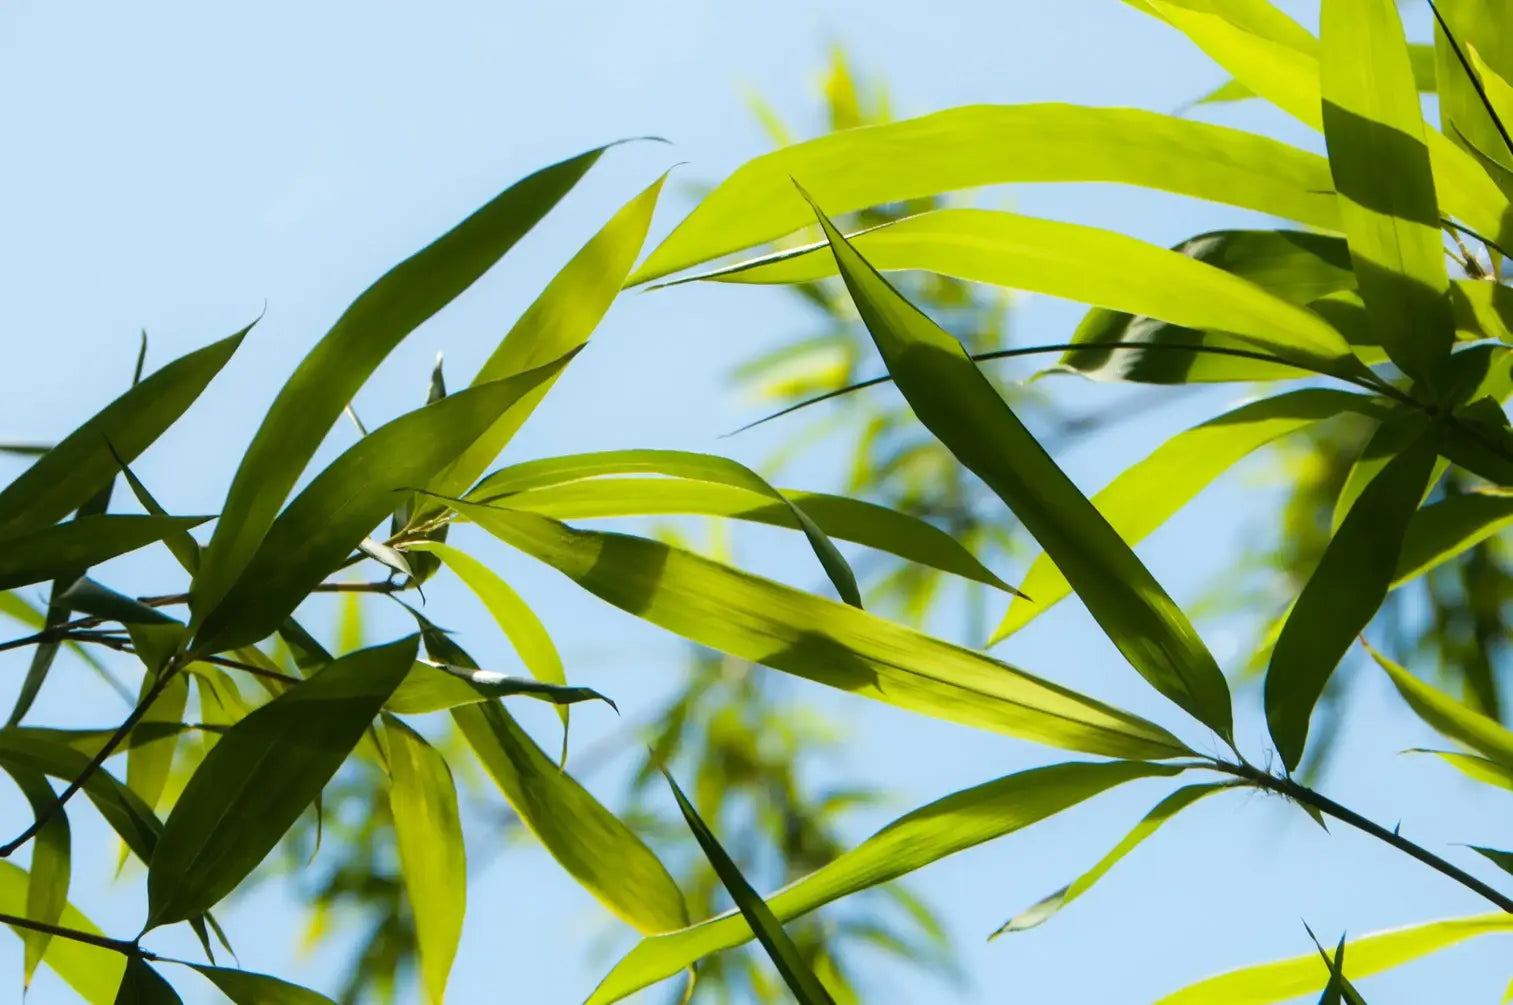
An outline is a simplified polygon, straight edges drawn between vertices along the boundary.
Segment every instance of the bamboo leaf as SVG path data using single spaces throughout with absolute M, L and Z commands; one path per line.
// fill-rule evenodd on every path
M 182 1005 L 182 1000 L 170 984 L 140 956 L 132 956 L 127 962 L 115 999 L 115 1005 Z
M 181 724 L 188 697 L 188 676 L 177 672 L 163 688 L 133 732 L 141 732 L 142 740 L 132 744 L 128 752 L 126 784 L 150 808 L 156 809 L 161 802 L 173 763 L 178 733 L 170 728 Z M 139 701 L 144 697 L 156 675 L 150 673 L 144 679 Z M 156 735 L 157 739 L 145 739 Z
M 1214 660 L 1183 613 L 1105 519 L 1054 462 L 969 359 L 961 344 L 906 301 L 856 252 L 816 205 L 815 209 L 850 293 L 894 380 L 918 418 L 954 455 L 1000 496 L 1059 567 L 1101 627 L 1139 673 L 1159 691 L 1228 741 L 1233 731 L 1229 689 Z
M 166 822 L 148 873 L 149 928 L 199 915 L 227 895 L 270 851 L 344 761 L 414 661 L 417 640 L 413 637 L 387 645 L 363 650 L 337 660 L 242 719 L 222 736 L 193 774 Z
M 856 609 L 759 578 L 656 541 L 631 536 L 573 529 L 544 517 L 457 503 L 459 511 L 510 545 L 554 567 L 603 600 L 702 645 L 834 687 L 928 715 L 1070 749 L 1108 756 L 1161 759 L 1190 753 L 1177 739 L 1160 727 L 977 653 L 930 637 Z
M 1433 389 L 1453 338 L 1436 185 L 1401 22 L 1393 0 L 1325 0 L 1321 20 L 1323 122 L 1333 178 L 1341 196 L 1340 207 L 1361 294 L 1370 318 L 1394 363 L 1415 380 Z
M 1482 153 L 1502 152 L 1505 164 L 1510 156 L 1503 139 L 1461 58 L 1471 62 L 1471 50 L 1475 49 L 1488 67 L 1505 79 L 1513 79 L 1513 48 L 1506 26 L 1506 12 L 1498 0 L 1437 0 L 1434 45 L 1439 81 L 1441 129 L 1465 148 Z M 1456 35 L 1453 46 L 1441 18 Z M 1504 117 L 1503 125 L 1513 125 Z
M 47 452 L 0 493 L 0 538 L 9 538 L 27 530 L 40 530 L 69 514 L 111 483 L 118 469 L 117 456 L 129 462 L 147 448 L 183 414 L 230 358 L 251 326 L 235 335 L 175 360 L 130 389 Z
M 420 662 L 415 665 L 384 707 L 395 714 L 423 714 L 510 696 L 525 696 L 559 705 L 569 705 L 592 700 L 602 701 L 619 710 L 612 700 L 591 688 L 547 683 L 534 679 L 509 676 L 492 671 Z
M 1100 763 L 1067 763 L 1031 769 L 957 792 L 903 816 L 825 866 L 766 898 L 776 918 L 786 922 L 841 898 L 890 881 L 950 855 L 1036 823 L 1111 788 L 1141 778 L 1178 774 L 1179 767 L 1124 761 Z M 590 996 L 587 1005 L 606 1005 L 675 974 L 712 953 L 742 944 L 753 937 L 750 925 L 738 911 L 732 911 L 684 929 L 646 938 L 620 960 Z
M 414 918 L 423 986 L 434 1005 L 442 1003 L 464 922 L 467 874 L 465 848 L 452 776 L 443 756 L 403 722 L 386 715 L 383 719 L 391 781 L 389 796 L 406 895 Z
M 46 820 L 31 842 L 30 872 L 26 875 L 25 918 L 51 925 L 59 924 L 67 907 L 71 868 L 71 832 L 67 815 L 58 804 L 57 796 L 41 772 L 6 763 L 0 764 L 15 782 L 30 805 L 35 819 L 39 821 Z M 29 988 L 37 966 L 43 959 L 52 937 L 49 933 L 17 928 L 17 932 L 24 944 L 23 988 Z
M 1506 529 L 1513 521 L 1513 497 L 1473 493 L 1449 496 L 1420 509 L 1409 522 L 1393 583 L 1394 588 L 1419 577 Z
M 200 549 L 198 543 L 187 531 L 168 535 L 163 541 L 186 572 L 193 576 L 198 567 Z M 160 505 L 147 488 L 136 476 L 125 461 L 119 461 L 120 470 L 139 503 L 150 516 L 168 516 L 166 510 Z
M 1101 181 L 1137 185 L 1256 210 L 1323 229 L 1339 229 L 1339 217 L 1325 160 L 1287 145 L 1245 132 L 1132 109 L 1091 108 L 1057 103 L 1011 106 L 966 106 L 898 122 L 852 129 L 788 147 L 750 161 L 722 183 L 657 247 L 628 282 L 639 284 L 780 237 L 813 222 L 811 212 L 790 181 L 798 178 L 831 214 L 962 189 L 1014 182 Z
M 190 966 L 209 980 L 235 1005 L 335 1005 L 327 997 L 306 988 L 294 985 L 268 975 L 246 971 L 203 965 Z
M 1112 849 L 1091 868 L 1075 880 L 1013 917 L 991 935 L 990 940 L 1002 935 L 1036 927 L 1086 892 L 1118 862 L 1171 818 L 1203 797 L 1231 787 L 1231 783 L 1210 783 L 1185 786 L 1164 798 Z
M 1421 748 L 1410 748 L 1406 753 L 1433 754 L 1475 781 L 1513 791 L 1513 765 L 1507 766 L 1491 759 L 1475 755 L 1451 751 L 1436 750 Z
M 1513 734 L 1494 719 L 1470 708 L 1414 676 L 1401 666 L 1368 645 L 1366 650 L 1389 677 L 1400 695 L 1419 718 L 1436 731 L 1495 762 L 1502 771 L 1513 771 Z
M 1283 626 L 1271 656 L 1264 688 L 1267 723 L 1271 736 L 1289 772 L 1297 767 L 1303 754 L 1313 709 L 1336 665 L 1380 607 L 1392 581 L 1408 524 L 1422 497 L 1437 457 L 1433 432 L 1426 431 L 1383 468 L 1362 493 L 1331 540 Z
M 339 415 L 379 364 L 408 334 L 474 284 L 570 190 L 604 152 L 602 147 L 542 169 L 511 186 L 431 244 L 391 269 L 358 297 L 297 367 L 267 412 L 234 477 L 218 523 L 193 584 L 192 623 L 196 626 L 222 602 L 258 551 L 289 492 Z
M 216 652 L 249 644 L 273 632 L 319 582 L 339 566 L 369 532 L 394 510 L 400 490 L 422 484 L 455 457 L 512 403 L 555 373 L 567 362 L 563 359 L 534 370 L 454 395 L 397 418 L 357 442 L 310 482 L 275 521 L 240 577 L 213 611 L 201 609 L 201 624 L 193 646 L 199 652 Z
M 205 521 L 205 517 L 167 517 L 124 515 L 98 515 L 17 533 L 0 540 L 0 589 L 9 589 L 55 578 L 61 573 L 98 564 L 109 559 L 138 549 Z
M 1381 413 L 1381 405 L 1373 398 L 1330 389 L 1314 388 L 1299 390 L 1251 402 L 1168 439 L 1149 456 L 1123 472 L 1092 498 L 1092 503 L 1124 541 L 1132 547 L 1162 525 L 1219 476 L 1260 447 L 1343 412 Z M 988 644 L 994 644 L 1016 631 L 1071 593 L 1070 585 L 1048 554 L 1042 553 L 1035 558 L 1021 585 L 1029 599 L 1015 598 Z
M 85 1001 L 92 1005 L 112 1005 L 125 968 L 125 958 L 113 951 L 78 941 L 58 938 L 48 942 L 42 961 Z M 31 885 L 27 871 L 8 861 L 0 861 L 0 911 L 15 916 L 27 916 Z M 58 920 L 62 926 L 94 935 L 103 933 L 71 904 L 66 904 Z
M 1314 992 L 1329 979 L 1330 969 L 1315 951 L 1294 958 L 1235 970 L 1212 977 L 1162 998 L 1156 1005 L 1268 1005 Z M 1371 934 L 1347 943 L 1349 951 L 1348 972 L 1354 980 L 1388 970 L 1475 936 L 1513 930 L 1513 915 L 1499 913 L 1430 922 Z
M 1410 43 L 1408 47 L 1416 87 L 1421 94 L 1433 94 L 1439 91 L 1435 50 L 1433 46 L 1420 43 Z M 1247 86 L 1234 79 L 1230 79 L 1196 101 L 1195 105 L 1235 102 L 1254 98 L 1259 96 Z
M 1506 851 L 1475 845 L 1468 846 L 1486 858 L 1505 872 L 1513 876 L 1513 852 Z
M 667 771 L 663 768 L 663 774 L 672 790 L 683 817 L 731 898 L 800 1005 L 834 1005 L 834 1000 L 805 962 L 800 952 L 770 908 L 750 885 Z

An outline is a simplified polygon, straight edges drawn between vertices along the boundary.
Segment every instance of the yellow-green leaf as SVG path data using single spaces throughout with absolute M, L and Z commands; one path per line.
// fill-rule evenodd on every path
M 27 877 L 24 918 L 50 925 L 58 925 L 67 907 L 71 868 L 71 830 L 66 813 L 58 803 L 57 795 L 41 772 L 4 763 L 4 770 L 11 776 L 27 800 L 37 821 L 45 821 L 30 843 L 31 853 L 30 871 Z M 29 987 L 37 966 L 42 960 L 52 938 L 49 933 L 30 929 L 16 928 L 24 944 L 23 987 Z
M 112 1005 L 125 968 L 125 957 L 108 949 L 73 940 L 58 938 L 48 942 L 42 961 L 61 978 L 89 1005 Z M 0 861 L 0 912 L 23 917 L 27 916 L 29 877 L 25 870 L 8 861 Z M 104 934 L 71 904 L 66 904 L 58 921 L 62 926 L 94 935 Z
M 1466 746 L 1496 763 L 1503 770 L 1513 771 L 1513 733 L 1496 720 L 1465 705 L 1417 677 L 1367 644 L 1366 649 L 1389 677 L 1400 695 L 1421 720 L 1441 734 Z
M 219 967 L 191 964 L 192 968 L 210 981 L 235 1005 L 335 1005 L 326 996 L 268 975 L 246 971 Z

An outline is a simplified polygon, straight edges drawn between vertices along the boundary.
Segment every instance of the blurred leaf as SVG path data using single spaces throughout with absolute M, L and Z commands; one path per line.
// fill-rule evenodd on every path
M 1366 650 L 1387 674 L 1403 699 L 1422 721 L 1441 734 L 1466 746 L 1495 762 L 1502 770 L 1513 771 L 1513 734 L 1495 720 L 1468 707 L 1414 676 L 1401 666 L 1368 645 Z
M 1238 969 L 1202 981 L 1162 998 L 1156 1005 L 1268 1005 L 1311 993 L 1329 980 L 1330 969 L 1315 951 L 1292 959 Z M 1513 930 L 1513 915 L 1498 913 L 1430 922 L 1372 934 L 1349 942 L 1349 973 L 1358 979 L 1401 965 L 1477 935 Z
M 465 848 L 452 776 L 442 755 L 402 722 L 388 715 L 383 718 L 391 778 L 389 798 L 406 895 L 414 917 L 423 985 L 433 1005 L 442 1003 L 462 930 L 465 911 L 467 876 Z
M 191 964 L 192 968 L 208 979 L 235 1005 L 333 1005 L 330 999 L 314 991 L 285 982 L 269 975 L 225 968 Z
M 1496 786 L 1513 791 L 1513 765 L 1505 765 L 1498 762 L 1481 756 L 1449 751 L 1433 750 L 1421 748 L 1410 748 L 1406 753 L 1420 753 L 1436 755 L 1447 763 L 1455 767 L 1468 777 L 1479 782 Z
M 1474 48 L 1494 72 L 1513 80 L 1513 45 L 1506 27 L 1506 12 L 1499 0 L 1437 0 L 1435 7 L 1434 49 L 1439 80 L 1439 106 L 1442 129 L 1464 147 L 1486 153 L 1496 151 L 1507 153 L 1502 135 L 1492 119 L 1461 58 L 1471 61 L 1470 50 Z M 1441 17 L 1448 23 L 1455 36 L 1453 46 L 1440 21 Z
M 45 454 L 0 493 L 0 538 L 10 538 L 28 530 L 41 530 L 76 509 L 114 480 L 118 467 L 117 455 L 128 463 L 149 446 L 184 413 L 233 354 L 251 325 L 233 336 L 179 358 L 131 388 Z
M 854 250 L 878 270 L 921 269 L 968 280 L 1022 289 L 1159 319 L 1190 328 L 1223 330 L 1246 344 L 1312 370 L 1358 372 L 1359 366 L 1343 337 L 1320 318 L 1238 276 L 1195 257 L 1102 229 L 979 209 L 945 209 L 912 216 L 851 236 Z M 778 283 L 810 282 L 842 272 L 826 244 L 821 242 L 694 278 L 717 278 L 727 281 Z
M 1449 496 L 1419 509 L 1409 521 L 1393 582 L 1394 587 L 1419 577 L 1506 529 L 1513 520 L 1513 497 L 1486 494 L 1469 493 Z
M 25 918 L 51 925 L 59 924 L 67 907 L 71 868 L 71 832 L 67 815 L 59 805 L 56 794 L 41 772 L 6 763 L 0 765 L 10 775 L 29 803 L 36 821 L 46 820 L 31 842 L 30 872 L 26 875 Z M 24 944 L 23 988 L 29 988 L 38 963 L 42 960 L 52 937 L 49 933 L 18 928 L 17 932 Z
M 239 466 L 193 586 L 192 623 L 196 627 L 219 606 L 254 558 L 289 492 L 339 415 L 379 364 L 408 334 L 471 286 L 570 191 L 602 154 L 602 147 L 542 169 L 514 184 L 445 234 L 379 278 L 352 303 L 323 338 L 299 364 L 272 404 Z M 419 487 L 428 475 L 389 488 Z
M 800 1005 L 834 1005 L 833 999 L 806 963 L 798 948 L 787 934 L 769 906 L 749 884 L 669 774 L 664 769 L 663 774 L 672 790 L 682 815 L 739 911 Z
M 1043 743 L 1110 756 L 1163 759 L 1190 753 L 1177 739 L 1159 726 L 1028 674 L 980 654 L 919 633 L 851 607 L 808 594 L 645 538 L 574 529 L 544 517 L 457 503 L 459 511 L 507 543 L 558 569 L 601 599 L 699 644 L 844 690 L 926 714 Z
M 194 645 L 199 652 L 214 652 L 245 645 L 272 633 L 318 583 L 335 569 L 368 533 L 394 509 L 398 490 L 422 484 L 453 458 L 507 407 L 565 365 L 566 358 L 509 379 L 465 391 L 399 417 L 358 441 L 311 481 L 275 521 L 236 582 L 214 610 L 200 609 L 201 623 Z
M 121 515 L 100 515 L 73 520 L 60 524 L 17 532 L 0 540 L 0 589 L 7 589 L 51 579 L 65 571 L 94 565 L 116 556 L 136 550 L 174 533 L 205 522 L 206 517 L 168 517 Z
M 1205 796 L 1233 787 L 1231 783 L 1209 783 L 1186 786 L 1173 792 L 1158 803 L 1130 832 L 1090 869 L 1074 881 L 1013 917 L 990 936 L 990 940 L 1001 935 L 1036 927 L 1086 892 L 1126 855 L 1175 815 Z
M 1031 769 L 957 792 L 901 817 L 835 860 L 766 899 L 775 917 L 788 921 L 848 895 L 888 882 L 955 853 L 1031 825 L 1113 787 L 1141 778 L 1178 774 L 1182 768 L 1137 762 L 1118 761 L 1102 763 L 1067 763 Z M 752 938 L 752 929 L 739 911 L 732 911 L 682 930 L 646 938 L 620 960 L 589 997 L 587 1005 L 606 1005 L 680 971 L 712 953 L 742 944 Z
M 897 385 L 922 423 L 999 495 L 1051 557 L 1115 645 L 1150 684 L 1229 742 L 1232 732 L 1232 714 L 1227 683 L 1186 617 L 1116 532 L 1030 434 L 966 354 L 961 344 L 901 297 L 846 241 L 816 204 L 815 209 L 851 295 Z
M 497 697 L 526 696 L 560 705 L 568 705 L 591 700 L 599 700 L 616 707 L 611 699 L 588 687 L 544 683 L 534 679 L 508 676 L 488 670 L 471 670 L 461 667 L 417 663 L 384 706 L 390 711 L 399 714 L 422 714 L 490 700 Z
M 1347 411 L 1370 413 L 1381 411 L 1374 398 L 1331 389 L 1308 388 L 1250 402 L 1168 439 L 1145 459 L 1127 469 L 1092 498 L 1092 503 L 1124 541 L 1133 547 L 1162 525 L 1202 490 L 1246 456 L 1270 442 Z M 1021 584 L 1029 599 L 1015 598 L 988 644 L 992 645 L 1016 631 L 1072 592 L 1065 578 L 1046 552 L 1037 556 Z
M 241 720 L 218 740 L 190 779 L 165 824 L 148 874 L 149 928 L 199 915 L 227 895 L 270 851 L 341 765 L 413 662 L 418 640 L 413 637 L 342 657 Z
M 78 941 L 59 938 L 48 942 L 42 961 L 52 970 L 89 1005 L 109 1005 L 113 1002 L 125 968 L 125 958 L 116 952 Z M 28 916 L 31 883 L 27 872 L 9 861 L 0 861 L 0 912 L 21 917 Z M 94 935 L 102 934 L 96 926 L 70 904 L 65 904 L 59 920 L 64 927 Z
M 1354 640 L 1380 608 L 1391 583 L 1408 523 L 1418 506 L 1436 459 L 1434 436 L 1427 430 L 1390 461 L 1363 491 L 1327 547 L 1281 631 L 1271 656 L 1265 682 L 1265 708 L 1270 735 L 1289 772 L 1298 766 L 1305 747 L 1312 712 L 1331 674 Z
M 115 1000 L 115 1005 L 182 1005 L 182 1000 L 170 984 L 141 957 L 133 956 L 128 959 Z

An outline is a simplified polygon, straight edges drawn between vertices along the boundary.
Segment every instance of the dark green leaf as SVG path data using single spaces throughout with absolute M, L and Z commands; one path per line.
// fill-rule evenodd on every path
M 51 579 L 66 571 L 94 565 L 116 556 L 136 550 L 172 534 L 205 522 L 205 517 L 167 517 L 124 515 L 100 515 L 72 520 L 65 523 L 20 532 L 0 540 L 0 589 L 7 589 Z
M 170 984 L 141 957 L 133 956 L 128 961 L 115 1000 L 115 1005 L 182 1005 L 182 1001 Z
M 335 1005 L 329 998 L 309 989 L 291 984 L 269 975 L 240 970 L 200 965 L 190 965 L 198 972 L 209 980 L 235 1005 Z
M 112 950 L 71 939 L 55 938 L 48 943 L 43 960 L 80 998 L 92 1005 L 113 1005 L 125 967 L 125 958 Z M 7 861 L 0 861 L 0 912 L 16 916 L 26 916 L 31 883 L 26 871 Z M 90 920 L 69 904 L 65 906 L 60 919 L 62 926 L 93 935 L 103 934 Z M 13 929 L 19 935 L 24 934 L 18 929 Z
M 1505 851 L 1471 844 L 1472 849 L 1486 858 L 1505 872 L 1513 875 L 1513 852 Z
M 463 667 L 417 663 L 384 707 L 397 714 L 422 714 L 490 700 L 498 697 L 527 696 L 559 705 L 568 705 L 591 700 L 599 700 L 617 708 L 612 700 L 588 687 L 551 684 L 534 679 L 509 676 L 486 670 L 471 670 Z

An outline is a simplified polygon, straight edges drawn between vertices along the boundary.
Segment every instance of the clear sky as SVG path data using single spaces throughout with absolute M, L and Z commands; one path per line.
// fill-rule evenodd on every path
M 712 181 L 766 147 L 740 96 L 752 86 L 802 132 L 813 131 L 814 83 L 831 43 L 844 43 L 863 72 L 885 75 L 901 115 L 974 102 L 1072 101 L 1171 110 L 1222 78 L 1177 37 L 1114 0 L 903 3 L 818 0 L 740 4 L 671 0 L 529 4 L 431 2 L 58 4 L 21 0 L 0 8 L 0 123 L 9 153 L 0 162 L 0 321 L 4 366 L 0 437 L 48 440 L 72 428 L 127 381 L 139 328 L 151 332 L 153 366 L 237 329 L 268 306 L 265 319 L 192 415 L 136 466 L 174 512 L 214 512 L 259 415 L 295 362 L 366 283 L 524 173 L 609 139 L 657 133 L 675 144 L 619 147 L 504 264 L 397 350 L 356 404 L 371 421 L 418 404 L 433 354 L 444 349 L 453 383 L 465 380 L 561 262 L 623 201 L 676 160 L 681 181 Z M 1150 784 L 1124 789 L 1044 824 L 926 869 L 911 881 L 948 919 L 971 983 L 956 989 L 879 967 L 868 1002 L 1146 1002 L 1213 970 L 1305 951 L 1304 918 L 1324 937 L 1489 909 L 1469 893 L 1379 845 L 1340 829 L 1328 836 L 1296 811 L 1259 795 L 1218 796 L 1183 816 L 1048 926 L 988 945 L 983 940 L 1002 920 L 1090 866 L 1165 790 Z M 510 450 L 512 459 L 626 446 L 714 450 L 758 463 L 784 431 L 716 440 L 749 414 L 727 392 L 729 366 L 793 331 L 800 319 L 775 291 L 686 288 L 625 298 Z M 524 844 L 485 857 L 489 835 L 474 828 L 470 911 L 449 998 L 454 1002 L 579 1002 L 607 968 L 602 912 L 540 851 Z M 1480 798 L 1448 767 L 1392 754 L 1430 739 L 1366 673 L 1329 793 L 1439 850 L 1454 840 L 1508 846 L 1513 806 Z M 900 792 L 899 804 L 858 825 L 856 837 L 913 804 L 1063 755 L 795 684 L 795 692 L 850 724 L 854 743 L 839 768 Z M 565 652 L 570 676 L 614 695 L 632 720 L 672 687 L 682 654 L 676 639 L 602 607 L 548 570 L 480 544 L 541 611 Z M 1001 655 L 1029 669 L 1169 723 L 1173 712 L 1127 668 L 1081 610 L 1068 603 L 1004 646 Z M 1274 493 L 1231 478 L 1141 548 L 1159 577 L 1188 599 L 1246 537 L 1265 527 Z M 1023 212 L 1114 226 L 1163 244 L 1245 215 L 1166 197 L 1102 187 L 1032 186 L 1010 195 Z M 1373 1005 L 1496 1000 L 1510 974 L 1506 939 L 1486 938 L 1364 986 Z M 339 954 L 294 961 L 298 923 L 275 883 L 223 913 L 244 965 L 331 987 Z M 1237 392 L 1219 388 L 1126 424 L 1067 456 L 1071 472 L 1090 490 L 1180 426 L 1217 410 Z M 141 883 L 113 884 L 102 826 L 78 812 L 75 898 L 108 932 L 135 933 L 142 916 Z M 78 666 L 63 665 L 37 705 L 35 722 L 104 725 L 124 713 Z M 476 605 L 439 584 L 430 598 L 474 650 L 503 662 L 505 649 Z M 1025 298 L 1013 320 L 1017 339 L 1058 341 L 1077 315 L 1066 306 Z M 131 558 L 105 570 L 130 588 L 175 588 L 171 567 L 157 558 Z M 761 568 L 808 584 L 802 540 L 777 536 Z M 1223 119 L 1316 143 L 1265 111 L 1232 109 Z M 821 455 L 787 480 L 798 488 L 833 488 L 837 477 Z M 608 711 L 575 715 L 578 744 L 614 727 Z M 63 984 L 43 974 L 28 997 L 34 1005 L 71 1001 Z M 0 656 L 0 705 L 24 672 L 24 656 Z M 1119 392 L 1067 382 L 1057 388 L 1088 404 L 1111 402 Z M 689 206 L 674 186 L 653 231 L 662 235 Z M 0 942 L 0 975 L 20 975 L 19 941 Z M 183 978 L 185 1001 L 215 1001 L 205 986 Z M 170 933 L 152 945 L 188 955 L 193 944 Z M 1209 637 L 1220 654 L 1239 637 L 1220 625 Z M 619 783 L 609 773 L 592 786 L 611 801 Z M 7 793 L 3 820 L 20 820 L 25 808 Z M 551 719 L 525 708 L 525 720 L 549 734 Z M 321 457 L 350 442 L 339 425 Z M 1262 735 L 1252 714 L 1242 728 L 1252 742 Z

